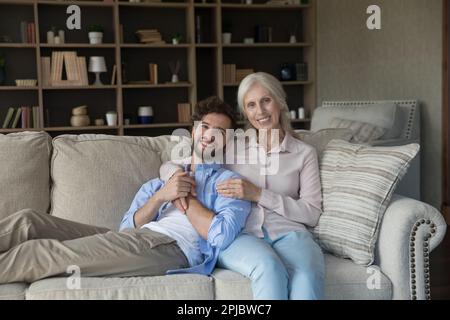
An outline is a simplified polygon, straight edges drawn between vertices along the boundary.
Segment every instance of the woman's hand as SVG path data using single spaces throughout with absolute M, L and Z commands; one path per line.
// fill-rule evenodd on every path
M 231 179 L 218 183 L 216 188 L 219 194 L 225 197 L 233 198 L 255 202 L 259 202 L 261 194 L 261 188 L 257 187 L 252 183 L 246 180 L 240 179 Z

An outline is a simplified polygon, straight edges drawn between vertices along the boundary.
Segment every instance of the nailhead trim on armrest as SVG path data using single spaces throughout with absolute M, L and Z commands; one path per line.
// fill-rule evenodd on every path
M 416 258 L 415 251 L 418 232 L 419 227 L 428 225 L 431 231 L 424 236 L 423 250 L 424 272 L 424 279 L 425 297 L 427 300 L 431 300 L 431 296 L 429 264 L 429 241 L 436 233 L 436 225 L 430 220 L 421 219 L 415 223 L 411 233 L 410 240 L 410 279 L 411 299 L 416 301 L 417 297 L 417 288 L 418 284 L 416 280 Z

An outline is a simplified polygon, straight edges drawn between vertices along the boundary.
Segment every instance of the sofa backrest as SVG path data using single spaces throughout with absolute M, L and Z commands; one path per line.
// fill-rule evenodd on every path
M 117 230 L 123 215 L 128 209 L 135 195 L 141 186 L 150 179 L 158 177 L 161 163 L 169 159 L 170 150 L 178 143 L 171 140 L 171 136 L 149 137 L 116 136 L 93 134 L 83 134 L 79 135 L 62 135 L 53 139 L 53 153 L 51 161 L 51 176 L 52 180 L 51 199 L 51 214 L 66 219 L 82 223 L 104 227 Z
M 20 132 L 22 133 L 0 134 L 0 219 L 25 208 L 30 208 L 40 212 L 48 212 L 49 206 L 50 175 L 49 174 L 49 162 L 51 154 L 51 138 L 46 132 Z
M 391 120 L 390 128 L 381 139 L 393 139 L 420 140 L 420 112 L 418 100 L 375 100 L 373 101 L 323 101 L 322 107 L 316 109 L 312 119 L 311 130 L 316 131 L 329 127 L 328 123 L 335 117 L 366 122 L 383 127 L 382 123 L 386 123 Z M 395 106 L 395 109 L 389 108 L 389 104 Z M 360 107 L 362 112 L 357 112 Z M 394 110 L 394 115 L 391 114 Z

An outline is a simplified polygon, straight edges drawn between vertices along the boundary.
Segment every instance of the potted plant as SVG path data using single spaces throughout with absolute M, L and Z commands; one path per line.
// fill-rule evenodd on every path
M 88 33 L 90 44 L 101 44 L 103 39 L 103 34 L 104 30 L 102 26 L 98 25 L 93 25 L 89 27 L 88 28 Z
M 232 26 L 231 22 L 227 21 L 224 21 L 222 28 L 222 43 L 225 44 L 229 44 L 231 43 L 232 31 Z
M 172 37 L 172 44 L 176 45 L 180 43 L 182 38 L 181 34 L 179 33 L 178 33 Z
M 6 75 L 5 71 L 6 61 L 5 56 L 2 54 L 0 54 L 0 85 L 4 85 L 6 80 Z

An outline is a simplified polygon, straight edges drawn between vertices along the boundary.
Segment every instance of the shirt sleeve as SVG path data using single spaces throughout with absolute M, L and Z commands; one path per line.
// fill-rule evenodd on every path
M 164 181 L 162 182 L 167 182 L 173 175 L 177 170 L 182 169 L 183 169 L 183 165 L 179 164 L 175 164 L 175 163 L 171 161 L 167 161 L 160 166 L 160 172 L 159 170 L 160 175 L 160 179 Z
M 136 194 L 128 210 L 124 215 L 120 224 L 119 231 L 126 229 L 132 228 L 132 229 L 136 228 L 134 221 L 134 216 L 137 211 L 146 204 L 147 201 L 160 189 L 163 184 L 162 180 L 157 178 L 149 181 L 142 185 Z
M 306 155 L 303 167 L 300 172 L 300 188 L 298 201 L 288 196 L 284 196 L 267 189 L 262 189 L 261 196 L 258 204 L 292 221 L 298 222 L 312 227 L 316 226 L 322 212 L 322 196 L 320 178 L 318 159 L 315 150 L 311 148 L 311 152 Z
M 207 240 L 210 246 L 217 249 L 222 250 L 228 247 L 241 231 L 244 227 L 247 219 L 251 211 L 251 203 L 248 201 L 224 197 L 219 195 L 218 196 L 214 204 L 214 210 L 216 214 L 211 223 L 208 233 L 208 238 Z M 232 178 L 239 178 L 239 176 L 233 173 L 228 172 L 220 176 L 216 183 Z

